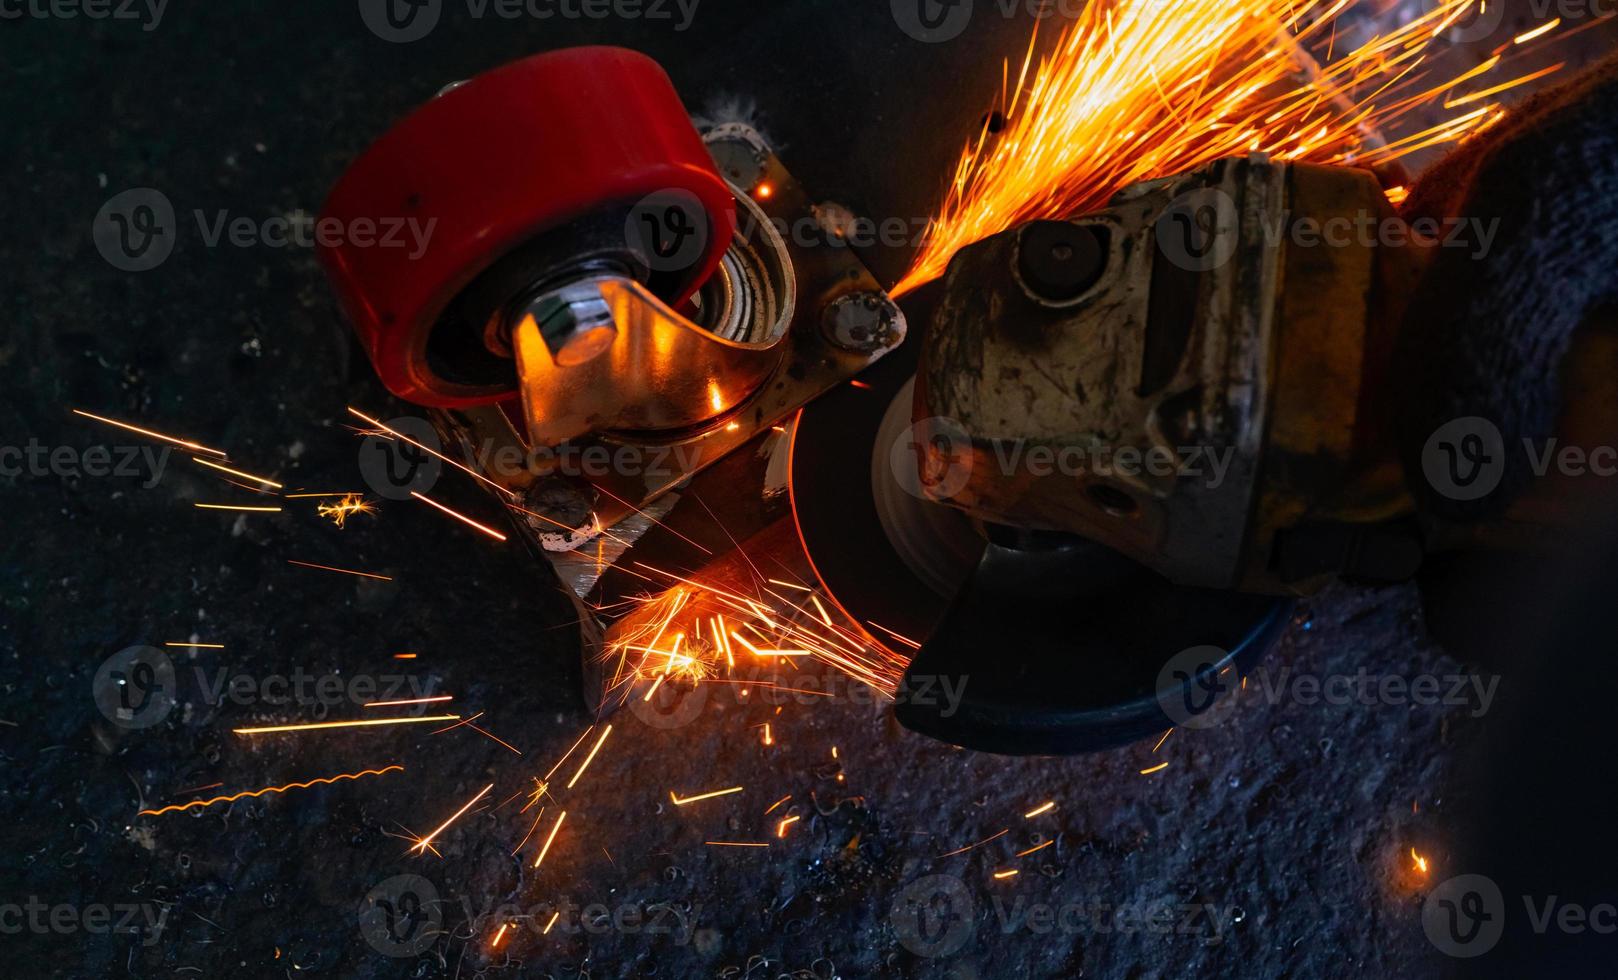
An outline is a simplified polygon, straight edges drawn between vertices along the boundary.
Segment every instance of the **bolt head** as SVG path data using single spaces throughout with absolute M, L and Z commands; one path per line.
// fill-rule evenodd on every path
M 900 338 L 898 327 L 900 316 L 897 306 L 885 295 L 873 292 L 860 292 L 841 296 L 826 307 L 822 316 L 823 331 L 831 342 L 842 348 L 863 353 L 872 353 L 892 347 Z

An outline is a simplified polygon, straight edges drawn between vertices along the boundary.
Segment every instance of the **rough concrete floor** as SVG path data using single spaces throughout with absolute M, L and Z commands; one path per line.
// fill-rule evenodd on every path
M 880 710 L 842 700 L 772 709 L 716 697 L 701 718 L 672 732 L 625 714 L 568 808 L 567 829 L 539 872 L 511 854 L 528 826 L 521 800 L 461 819 L 421 858 L 399 836 L 425 833 L 491 781 L 498 804 L 550 766 L 589 723 L 568 689 L 566 610 L 545 594 L 525 558 L 421 508 L 395 503 L 339 532 L 303 507 L 278 515 L 208 514 L 190 503 L 245 496 L 177 453 L 124 477 L 32 472 L 0 480 L 0 661 L 0 904 L 67 908 L 0 940 L 16 976 L 953 976 L 1423 976 L 1447 962 L 1423 936 L 1412 846 L 1444 873 L 1447 841 L 1469 808 L 1467 751 L 1489 721 L 1470 706 L 1326 705 L 1248 695 L 1239 714 L 1216 729 L 1074 760 L 1011 760 L 956 751 L 900 731 Z M 397 47 L 368 34 L 352 6 L 258 2 L 169 8 L 159 25 L 84 19 L 7 23 L 2 117 L 12 205 L 0 257 L 10 274 L 0 326 L 0 441 L 13 446 L 145 445 L 67 414 L 74 406 L 177 430 L 295 488 L 346 489 L 355 481 L 355 446 L 342 407 L 387 405 L 306 248 L 207 247 L 190 212 L 263 218 L 315 209 L 342 166 L 389 122 L 447 82 L 532 51 L 589 41 L 632 44 L 662 59 L 695 110 L 744 94 L 804 184 L 865 214 L 925 216 L 956 149 L 998 86 L 1000 58 L 1021 52 L 1027 19 L 982 18 L 959 43 L 919 46 L 896 31 L 883 5 L 764 7 L 706 0 L 687 32 L 666 23 L 471 19 L 456 4 L 429 39 Z M 1413 592 L 1338 589 L 1305 606 L 1271 662 L 1273 674 L 1415 677 L 1463 670 L 1423 641 Z M 522 756 L 467 728 L 432 737 L 433 727 L 245 739 L 229 728 L 320 712 L 266 702 L 265 683 L 298 676 L 415 680 L 446 692 Z M 161 724 L 140 731 L 112 725 L 90 697 L 99 666 L 129 645 L 193 639 L 224 644 L 223 651 L 172 651 L 180 702 Z M 183 218 L 176 251 L 158 270 L 130 275 L 103 262 L 87 230 L 110 195 L 137 186 L 164 190 Z M 390 958 L 366 940 L 358 915 L 372 889 L 407 872 L 427 879 L 444 929 L 417 955 Z M 152 818 L 137 809 L 223 793 L 391 764 L 403 771 Z M 385 572 L 393 582 L 352 579 L 288 566 L 288 558 Z M 674 811 L 666 796 L 740 784 L 746 791 Z M 932 897 L 919 939 L 892 910 Z M 446 484 L 447 501 L 472 513 L 487 507 L 473 487 Z M 705 840 L 770 840 L 770 849 L 705 847 Z M 890 281 L 905 255 L 866 257 Z M 1007 828 L 1007 835 L 955 857 L 938 856 Z M 778 840 L 774 820 L 790 811 L 803 818 Z M 492 952 L 489 936 L 509 918 L 516 929 Z M 1046 799 L 1058 808 L 1032 820 L 1021 814 Z M 329 717 L 363 711 L 344 698 Z

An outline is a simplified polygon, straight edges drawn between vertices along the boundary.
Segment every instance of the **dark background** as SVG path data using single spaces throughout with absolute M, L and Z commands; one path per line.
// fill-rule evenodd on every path
M 137 904 L 167 912 L 156 937 L 30 931 L 0 934 L 7 967 L 18 976 L 410 975 L 775 976 L 1251 976 L 1430 975 L 1454 964 L 1424 938 L 1420 907 L 1431 883 L 1481 867 L 1458 843 L 1496 806 L 1489 742 L 1506 722 L 1453 707 L 1269 704 L 1256 697 L 1219 729 L 1076 759 L 1010 760 L 957 751 L 900 731 L 882 711 L 841 701 L 770 710 L 726 701 L 679 731 L 656 730 L 625 714 L 570 808 L 569 829 L 539 875 L 510 854 L 528 824 L 511 807 L 468 815 L 441 840 L 442 858 L 406 856 L 401 833 L 424 833 L 490 781 L 502 800 L 554 763 L 588 722 L 568 685 L 569 611 L 550 596 L 525 558 L 421 508 L 395 503 L 339 532 L 306 509 L 245 517 L 195 510 L 191 502 L 245 498 L 175 452 L 160 479 L 25 474 L 0 481 L 0 904 Z M 898 31 L 885 4 L 702 2 L 689 32 L 665 22 L 471 19 L 454 3 L 428 39 L 396 46 L 371 35 L 350 2 L 171 4 L 158 27 L 81 18 L 1 21 L 0 142 L 8 171 L 0 298 L 0 442 L 48 447 L 141 444 L 68 413 L 75 406 L 228 448 L 234 462 L 300 489 L 359 489 L 344 405 L 397 414 L 354 346 L 309 249 L 206 247 L 190 212 L 263 218 L 317 208 L 348 159 L 441 85 L 535 51 L 581 43 L 623 43 L 662 60 L 695 114 L 746 113 L 814 195 L 871 216 L 924 216 L 1000 84 L 1002 58 L 1021 56 L 1032 21 L 982 15 L 952 43 L 922 45 Z M 429 737 L 430 727 L 242 740 L 229 727 L 297 716 L 273 705 L 208 704 L 197 675 L 395 675 L 403 664 L 524 753 L 522 758 L 467 729 Z M 1440 675 L 1470 670 L 1426 641 L 1414 589 L 1337 589 L 1304 605 L 1270 666 L 1307 674 Z M 133 732 L 107 723 L 90 696 L 103 660 L 131 644 L 192 639 L 224 643 L 226 650 L 175 654 L 182 702 L 160 726 Z M 100 258 L 88 229 L 109 197 L 135 186 L 161 189 L 182 217 L 178 248 L 159 269 L 126 274 Z M 371 887 L 403 871 L 425 875 L 442 897 L 446 934 L 419 958 L 386 958 L 364 942 L 356 914 Z M 494 954 L 486 907 L 562 902 L 671 907 L 690 936 L 552 931 L 527 922 Z M 1217 906 L 1218 942 L 1206 920 L 1190 935 L 1067 929 L 1041 934 L 1003 918 L 1034 904 L 1120 906 L 1169 902 Z M 919 957 L 897 937 L 889 911 L 909 883 L 933 874 L 958 876 L 973 897 L 967 943 L 950 957 Z M 226 793 L 393 763 L 405 772 L 153 818 L 135 811 L 194 798 L 186 789 L 221 782 Z M 769 851 L 705 848 L 704 839 L 765 839 L 764 807 L 789 792 L 802 821 Z M 674 813 L 663 795 L 738 784 L 748 791 Z M 288 558 L 388 572 L 390 584 L 293 569 Z M 471 514 L 493 513 L 472 485 L 445 480 L 444 499 Z M 1008 882 L 989 878 L 1012 854 L 1055 837 Z M 905 254 L 864 256 L 885 282 L 898 278 Z M 954 858 L 937 856 L 1009 827 L 1006 837 Z M 1586 32 L 1580 51 L 1604 51 L 1612 30 Z M 775 718 L 778 745 L 764 749 L 755 726 Z M 1059 809 L 1033 822 L 1020 814 L 1049 798 Z M 1432 862 L 1426 877 L 1411 871 L 1412 846 Z

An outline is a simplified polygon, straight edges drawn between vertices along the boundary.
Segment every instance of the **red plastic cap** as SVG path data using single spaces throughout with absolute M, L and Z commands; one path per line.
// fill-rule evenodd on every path
M 667 75 L 655 61 L 637 52 L 613 47 L 583 47 L 536 55 L 485 73 L 423 105 L 377 140 L 344 173 L 327 199 L 321 216 L 350 231 L 319 247 L 320 258 L 382 381 L 398 397 L 426 406 L 456 407 L 490 403 L 508 395 L 516 386 L 474 387 L 447 381 L 428 368 L 426 338 L 450 302 L 490 264 L 537 234 L 621 203 L 669 193 L 693 196 L 710 220 L 700 256 L 678 288 L 680 300 L 714 272 L 735 233 L 734 202 Z M 384 236 L 395 225 L 416 229 L 388 242 Z M 359 233 L 372 221 L 376 235 Z

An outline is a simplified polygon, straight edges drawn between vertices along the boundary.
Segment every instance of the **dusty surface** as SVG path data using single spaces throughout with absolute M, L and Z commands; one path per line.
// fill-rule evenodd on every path
M 1446 844 L 1469 811 L 1467 752 L 1488 726 L 1474 705 L 1326 705 L 1251 684 L 1240 712 L 1216 729 L 1075 760 L 1013 760 L 962 753 L 901 732 L 882 711 L 843 700 L 773 707 L 716 696 L 699 719 L 671 731 L 626 713 L 575 792 L 555 848 L 536 872 L 521 799 L 462 818 L 421 858 L 400 837 L 429 831 L 490 782 L 498 805 L 550 768 L 589 723 L 568 689 L 566 610 L 545 595 L 524 557 L 416 505 L 391 503 L 339 532 L 302 505 L 277 515 L 199 512 L 192 502 L 247 498 L 177 452 L 128 476 L 72 476 L 48 467 L 0 481 L 0 722 L 0 904 L 23 909 L 0 920 L 7 965 L 18 976 L 815 976 L 1430 976 L 1447 961 L 1424 938 L 1412 846 L 1446 872 Z M 778 12 L 708 0 L 687 32 L 647 23 L 466 19 L 457 5 L 430 39 L 397 47 L 368 34 L 351 6 L 250 3 L 170 9 L 156 31 L 114 21 L 8 22 L 4 114 L 13 207 L 0 258 L 11 273 L 0 330 L 0 431 L 7 446 L 145 446 L 67 413 L 74 406 L 179 432 L 295 489 L 361 489 L 343 407 L 389 404 L 350 340 L 308 248 L 208 247 L 190 212 L 255 218 L 315 210 L 343 163 L 398 115 L 446 82 L 529 52 L 581 41 L 629 43 L 662 58 L 695 109 L 745 93 L 803 183 L 868 215 L 924 216 L 959 143 L 998 84 L 999 58 L 1022 49 L 1027 23 L 989 18 L 958 44 L 919 46 L 895 30 L 881 3 L 837 19 L 803 7 Z M 1305 674 L 1413 678 L 1463 670 L 1423 642 L 1413 592 L 1339 589 L 1307 606 L 1271 661 L 1273 686 Z M 430 736 L 435 727 L 245 738 L 231 727 L 322 715 L 321 705 L 270 703 L 279 676 L 394 682 L 429 685 L 523 755 L 465 728 Z M 224 650 L 171 651 L 179 703 L 159 724 L 138 731 L 112 724 L 91 697 L 102 662 L 131 644 L 222 642 Z M 131 275 L 104 262 L 87 233 L 93 215 L 115 192 L 158 187 L 183 216 L 177 249 L 159 269 Z M 365 940 L 358 915 L 373 887 L 406 872 L 423 876 L 439 899 L 443 931 L 418 955 L 390 957 Z M 136 817 L 144 807 L 395 764 L 405 770 L 161 817 Z M 287 565 L 288 558 L 384 572 L 393 582 L 354 579 Z M 470 513 L 490 513 L 475 487 L 445 480 L 444 499 Z M 942 889 L 918 941 L 902 910 Z M 667 797 L 735 785 L 746 791 L 676 809 Z M 323 708 L 331 718 L 360 715 L 364 692 Z M 905 264 L 897 253 L 868 257 L 891 280 Z M 706 847 L 706 840 L 769 841 L 769 849 Z M 1005 829 L 1005 836 L 960 855 L 939 856 Z M 772 836 L 785 813 L 802 816 L 783 839 Z M 516 923 L 498 951 L 488 947 L 503 921 Z M 160 925 L 107 935 L 107 923 Z

